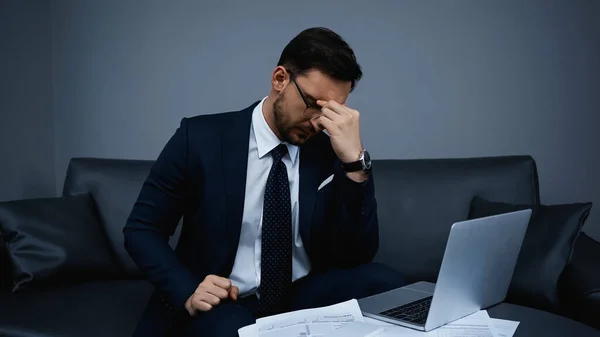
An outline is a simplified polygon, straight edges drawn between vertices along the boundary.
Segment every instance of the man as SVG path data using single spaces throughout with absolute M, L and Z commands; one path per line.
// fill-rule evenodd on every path
M 344 104 L 362 74 L 353 51 L 339 35 L 326 28 L 311 28 L 300 33 L 286 46 L 271 76 L 271 89 L 267 97 L 240 111 L 184 118 L 154 164 L 124 229 L 125 245 L 129 253 L 156 289 L 136 330 L 136 336 L 236 336 L 239 328 L 254 323 L 258 317 L 299 309 L 328 305 L 381 292 L 404 285 L 403 279 L 391 269 L 371 262 L 378 249 L 378 223 L 373 179 L 368 152 L 362 146 L 359 129 L 359 112 Z M 183 216 L 181 237 L 175 252 L 168 246 L 168 237 L 172 235 Z

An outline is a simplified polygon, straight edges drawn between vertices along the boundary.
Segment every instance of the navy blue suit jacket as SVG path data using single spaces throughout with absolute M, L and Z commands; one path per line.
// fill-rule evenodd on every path
M 147 309 L 145 320 L 157 322 L 156 312 L 163 311 L 173 315 L 186 314 L 184 304 L 207 275 L 214 274 L 227 278 L 232 269 L 239 239 L 244 203 L 246 173 L 252 111 L 258 101 L 244 110 L 185 118 L 159 155 L 146 180 L 124 228 L 125 248 L 156 290 L 151 303 L 157 300 L 165 310 Z M 320 133 L 301 146 L 299 176 L 299 231 L 315 272 L 334 267 L 347 267 L 370 262 L 378 249 L 378 226 L 373 176 L 363 183 L 356 183 L 346 176 L 326 134 Z M 181 218 L 183 219 L 181 237 L 174 252 L 168 244 L 168 239 L 174 232 Z M 333 173 L 333 181 L 318 191 L 319 184 Z

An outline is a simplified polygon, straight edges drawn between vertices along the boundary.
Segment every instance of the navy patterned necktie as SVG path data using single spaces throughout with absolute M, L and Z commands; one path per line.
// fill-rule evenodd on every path
M 266 185 L 264 197 L 262 229 L 261 262 L 261 278 L 259 290 L 259 315 L 264 316 L 280 313 L 287 310 L 287 304 L 292 281 L 292 220 L 289 181 L 286 166 L 281 160 L 287 152 L 286 144 L 281 144 L 271 151 L 273 162 Z

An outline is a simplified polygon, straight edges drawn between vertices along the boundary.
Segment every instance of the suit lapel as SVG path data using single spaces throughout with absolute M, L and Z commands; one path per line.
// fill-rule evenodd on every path
M 222 134 L 222 147 L 221 151 L 226 204 L 225 206 L 226 222 L 227 228 L 232 232 L 231 236 L 232 240 L 227 243 L 231 245 L 226 251 L 234 253 L 230 256 L 231 264 L 235 258 L 235 254 L 240 235 L 243 212 L 248 158 L 248 152 L 252 112 L 258 101 L 249 107 L 237 113 L 233 113 L 231 118 L 226 121 L 230 124 L 225 126 L 225 130 Z

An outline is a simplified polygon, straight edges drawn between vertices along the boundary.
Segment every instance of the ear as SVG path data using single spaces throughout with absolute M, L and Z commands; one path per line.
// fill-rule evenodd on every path
M 277 66 L 274 70 L 273 72 L 271 82 L 272 80 L 272 87 L 275 91 L 280 92 L 285 89 L 285 88 L 289 82 L 290 78 L 289 75 L 286 70 L 283 66 Z

